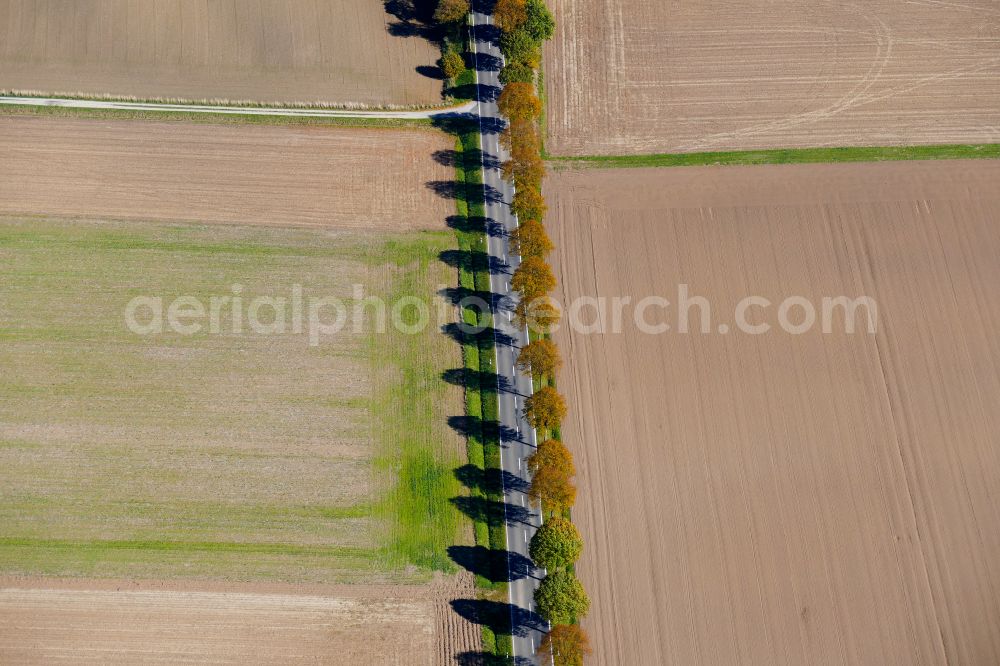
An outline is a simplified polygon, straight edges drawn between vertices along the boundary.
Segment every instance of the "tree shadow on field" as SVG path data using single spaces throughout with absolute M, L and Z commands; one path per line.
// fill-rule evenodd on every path
M 499 331 L 492 327 L 474 327 L 464 326 L 457 323 L 450 323 L 442 326 L 443 332 L 460 344 L 487 342 L 491 345 L 495 342 L 496 344 L 510 346 L 513 340 L 508 334 Z
M 441 150 L 437 151 L 433 154 L 433 158 L 440 164 L 446 166 L 455 167 L 467 170 L 479 167 L 481 165 L 488 169 L 496 169 L 501 167 L 501 161 L 495 156 L 487 153 L 477 148 L 461 152 L 454 150 Z
M 534 662 L 528 658 L 522 657 L 513 657 L 499 656 L 484 652 L 464 652 L 456 656 L 456 666 L 533 666 Z
M 441 297 L 454 305 L 473 309 L 478 314 L 495 310 L 497 306 L 503 302 L 504 296 L 488 291 L 481 291 L 460 286 L 458 287 L 448 287 L 437 292 Z M 465 325 L 465 332 L 469 334 L 476 333 L 473 329 L 478 327 L 470 325 Z M 443 329 L 445 333 L 451 333 L 451 331 Z
M 454 368 L 442 372 L 442 379 L 448 383 L 468 389 L 473 389 L 493 393 L 510 391 L 512 387 L 508 379 L 496 374 L 465 368 Z
M 448 217 L 446 221 L 449 227 L 462 232 L 484 232 L 493 237 L 499 237 L 508 235 L 501 224 L 491 218 L 478 216 L 468 216 L 454 215 Z
M 436 80 L 442 81 L 446 80 L 446 76 L 443 70 L 438 66 L 418 65 L 420 66 L 415 67 L 415 71 L 423 76 Z
M 544 631 L 548 628 L 545 621 L 539 614 L 505 603 L 486 600 L 459 599 L 451 602 L 453 608 L 460 616 L 473 623 L 486 626 L 498 634 L 507 634 L 522 637 L 533 631 Z
M 506 127 L 506 122 L 499 118 L 485 118 L 481 120 L 478 115 L 470 113 L 444 113 L 432 116 L 432 125 L 449 134 L 457 136 L 471 132 L 479 132 L 481 127 L 483 133 L 496 134 L 502 132 Z
M 448 548 L 449 557 L 459 566 L 492 582 L 508 582 L 529 577 L 535 577 L 536 569 L 531 560 L 524 556 L 510 551 L 492 550 L 482 546 L 469 547 L 465 546 L 453 546 Z
M 426 187 L 434 192 L 439 196 L 450 199 L 465 201 L 471 205 L 488 203 L 493 204 L 503 202 L 503 194 L 493 186 L 476 184 L 472 186 L 454 181 L 431 181 L 426 183 Z
M 528 481 L 505 470 L 501 471 L 495 470 L 489 472 L 468 463 L 456 469 L 454 473 L 457 479 L 470 490 L 478 490 L 487 495 L 498 495 L 506 489 L 516 492 L 526 493 L 531 485 Z
M 493 527 L 509 524 L 518 524 L 528 526 L 534 526 L 531 520 L 531 514 L 528 508 L 502 501 L 494 500 L 482 497 L 464 496 L 451 498 L 451 503 L 463 513 L 474 520 L 483 522 Z
M 462 84 L 448 88 L 447 93 L 452 96 L 461 99 L 466 99 L 484 102 L 496 102 L 502 90 L 499 87 L 480 83 L 469 83 L 467 84 Z
M 437 4 L 436 0 L 385 0 L 383 4 L 386 12 L 395 19 L 387 23 L 387 31 L 393 36 L 406 38 L 411 37 L 419 37 L 437 43 L 443 36 L 433 20 L 433 15 Z
M 481 419 L 472 416 L 465 415 L 461 416 L 452 416 L 448 418 L 448 425 L 460 435 L 467 438 L 481 435 L 483 431 L 483 425 Z M 502 438 L 503 442 L 523 441 L 521 437 L 515 430 L 505 426 L 500 426 L 494 422 L 491 424 L 498 438 Z
M 439 259 L 444 263 L 455 268 L 464 269 L 472 271 L 487 271 L 494 275 L 511 273 L 510 265 L 502 259 L 480 251 L 452 250 L 446 250 L 439 253 Z

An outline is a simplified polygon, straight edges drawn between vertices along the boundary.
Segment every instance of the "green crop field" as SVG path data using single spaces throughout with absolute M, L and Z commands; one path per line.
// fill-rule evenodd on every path
M 310 346 L 307 318 L 300 333 L 268 334 L 234 331 L 231 306 L 221 310 L 219 332 L 137 334 L 126 327 L 125 306 L 137 296 L 161 297 L 165 306 L 178 296 L 242 298 L 243 308 L 259 295 L 292 300 L 297 284 L 307 304 L 310 297 L 336 297 L 353 309 L 360 284 L 365 296 L 426 298 L 454 280 L 454 271 L 437 258 L 455 239 L 450 232 L 372 234 L 309 230 L 0 217 L 0 549 L 0 573 L 348 582 L 425 580 L 432 570 L 454 570 L 445 548 L 463 541 L 463 524 L 449 500 L 462 491 L 452 471 L 464 462 L 463 442 L 448 428 L 447 417 L 461 412 L 461 390 L 440 380 L 442 372 L 461 364 L 459 349 L 435 324 L 433 306 L 430 325 L 414 335 L 388 328 L 386 334 L 350 325 Z M 262 306 L 260 320 L 271 321 L 274 311 Z

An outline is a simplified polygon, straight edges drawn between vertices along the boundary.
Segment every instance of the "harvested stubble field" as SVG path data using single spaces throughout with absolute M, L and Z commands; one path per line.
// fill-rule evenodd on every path
M 0 142 L 4 147 L 4 159 L 0 161 L 0 213 L 39 214 L 251 224 L 272 224 L 396 231 L 439 228 L 454 206 L 424 185 L 430 179 L 450 180 L 453 171 L 430 158 L 433 151 L 453 148 L 445 135 L 436 131 L 287 126 L 243 126 L 119 120 L 103 120 L 0 115 Z
M 1000 10 L 994 1 L 883 0 L 879 2 L 843 3 L 814 0 L 712 0 L 684 3 L 655 0 L 551 0 L 559 30 L 546 51 L 548 150 L 559 155 L 666 153 L 797 147 L 977 143 L 1000 142 Z
M 1000 303 L 990 288 L 1000 282 L 1000 161 L 901 163 L 560 172 L 546 183 L 564 298 L 661 295 L 676 304 L 679 283 L 711 302 L 713 324 L 733 324 L 734 303 L 748 295 L 762 295 L 775 303 L 766 317 L 755 307 L 751 319 L 776 324 L 777 303 L 797 294 L 818 305 L 822 296 L 872 296 L 878 303 L 878 334 L 846 334 L 839 316 L 831 332 L 744 334 L 643 334 L 628 323 L 621 335 L 586 335 L 561 329 L 556 336 L 570 358 L 560 383 L 574 409 L 562 432 L 578 459 L 580 496 L 574 516 L 588 544 L 577 570 L 593 598 L 593 610 L 584 623 L 596 647 L 595 662 L 608 665 L 841 664 L 1000 664 L 1000 505 L 995 492 L 1000 475 L 1000 346 L 993 332 L 1000 326 Z M 648 312 L 652 321 L 678 322 L 676 305 Z
M 425 105 L 441 103 L 441 82 L 418 73 L 416 67 L 433 65 L 440 55 L 434 45 L 423 38 L 394 36 L 388 31 L 393 20 L 380 0 L 176 0 L 167 3 L 144 0 L 0 0 L 0 89 L 72 94 L 287 103 L 315 103 L 341 105 Z
M 0 578 L 0 659 L 5 664 L 39 663 L 148 664 L 206 663 L 221 664 L 272 663 L 324 663 L 440 666 L 455 663 L 442 655 L 442 646 L 458 648 L 455 652 L 471 650 L 477 644 L 473 626 L 447 627 L 448 615 L 452 615 L 445 600 L 455 591 L 439 587 L 322 586 L 310 587 L 170 583 Z

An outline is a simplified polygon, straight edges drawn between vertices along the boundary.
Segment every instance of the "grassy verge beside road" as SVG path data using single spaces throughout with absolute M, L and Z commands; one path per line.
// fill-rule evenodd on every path
M 1000 159 L 1000 144 L 956 144 L 954 145 L 816 148 L 664 154 L 604 156 L 584 156 L 580 157 L 545 155 L 545 159 L 555 168 L 626 168 L 725 165 L 751 165 L 886 161 L 952 159 Z
M 473 505 L 481 509 L 467 512 L 473 520 L 476 545 L 491 552 L 503 553 L 507 550 L 504 521 L 497 510 L 505 502 L 501 485 L 497 480 L 502 469 L 498 424 L 497 381 L 492 317 L 489 311 L 463 307 L 459 314 L 465 324 L 483 330 L 483 335 L 462 336 L 464 371 L 469 379 L 466 383 L 466 412 L 468 457 L 474 482 L 468 484 Z M 482 193 L 483 179 L 480 157 L 479 136 L 473 128 L 460 133 L 456 143 L 457 159 L 456 179 L 462 193 L 457 199 L 456 233 L 460 252 L 467 258 L 459 266 L 459 293 L 470 295 L 478 294 L 488 299 L 491 289 L 488 265 L 483 259 L 488 256 L 485 231 L 485 206 Z M 507 602 L 508 586 L 502 575 L 483 575 L 485 569 L 495 563 L 492 559 L 476 574 L 476 583 L 481 597 L 490 601 Z M 488 653 L 501 657 L 511 654 L 511 636 L 488 624 L 482 624 L 483 648 Z

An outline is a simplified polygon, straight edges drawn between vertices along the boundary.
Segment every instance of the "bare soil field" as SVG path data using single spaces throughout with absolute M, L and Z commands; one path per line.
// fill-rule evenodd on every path
M 546 51 L 548 150 L 558 155 L 661 153 L 773 148 L 999 142 L 1000 138 L 1000 10 L 994 1 L 888 0 L 864 3 L 787 0 L 668 2 L 661 0 L 551 0 L 559 29 Z
M 588 544 L 577 569 L 594 602 L 585 624 L 596 648 L 595 663 L 612 665 L 845 664 L 1000 664 L 1000 504 L 996 491 L 1000 475 L 1000 342 L 1000 303 L 991 288 L 1000 282 L 1000 161 L 864 164 L 559 172 L 546 183 L 564 298 L 662 295 L 674 305 L 647 311 L 649 321 L 675 324 L 660 335 L 641 333 L 627 314 L 622 334 L 587 335 L 564 327 L 556 336 L 569 360 L 559 382 L 573 408 L 562 433 L 578 459 L 580 494 L 574 516 Z M 878 304 L 877 333 L 846 333 L 840 315 L 827 335 L 819 327 L 797 336 L 777 328 L 777 303 L 799 295 L 816 304 L 839 295 L 873 297 Z M 678 284 L 711 303 L 711 333 L 679 333 Z M 717 324 L 733 325 L 736 302 L 749 295 L 766 296 L 775 306 L 751 310 L 751 320 L 775 326 L 768 334 L 720 333 Z M 694 306 L 691 320 L 699 327 L 700 308 Z
M 268 102 L 379 105 L 428 105 L 441 103 L 441 82 L 418 73 L 416 67 L 433 66 L 439 56 L 437 48 L 424 38 L 393 36 L 388 29 L 395 19 L 386 14 L 382 0 L 177 0 L 151 3 L 145 0 L 0 0 L 0 89 L 28 90 L 49 93 Z
M 65 663 L 159 663 L 166 664 L 189 663 L 237 664 L 256 663 L 331 663 L 442 666 L 455 663 L 454 656 L 474 649 L 478 642 L 473 625 L 465 625 L 466 632 L 440 634 L 437 616 L 449 610 L 446 601 L 455 590 L 428 586 L 410 587 L 345 586 L 331 589 L 224 585 L 179 585 L 175 583 L 41 579 L 0 579 L 0 659 L 4 664 Z
M 395 231 L 443 228 L 442 221 L 453 212 L 453 204 L 425 186 L 429 179 L 451 180 L 453 172 L 430 157 L 435 150 L 453 148 L 445 134 L 429 131 L 287 126 L 235 126 L 143 121 L 74 119 L 0 115 L 0 140 L 6 151 L 0 166 L 0 213 L 34 214 L 348 228 Z

